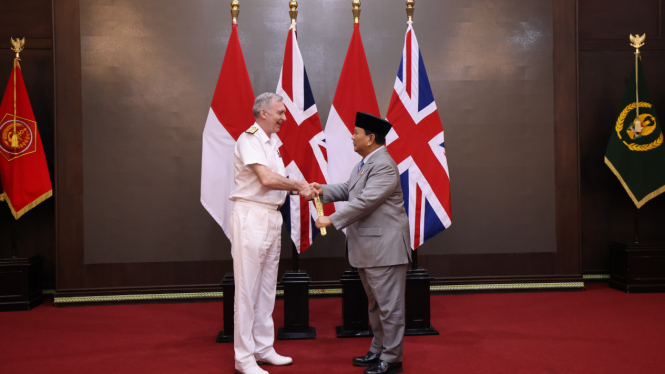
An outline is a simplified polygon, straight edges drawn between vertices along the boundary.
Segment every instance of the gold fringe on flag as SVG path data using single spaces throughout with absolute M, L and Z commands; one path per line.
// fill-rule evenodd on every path
M 6 201 L 14 218 L 17 220 L 23 215 L 36 206 L 47 199 L 52 196 L 52 190 L 50 190 L 30 203 L 17 212 L 14 208 L 9 198 L 6 193 L 0 194 L 0 201 Z
M 649 201 L 664 192 L 665 192 L 665 185 L 653 191 L 647 195 L 640 201 L 638 201 L 628 186 L 623 179 L 620 174 L 614 167 L 607 157 L 605 157 L 605 162 L 606 164 L 616 176 L 619 180 L 622 185 L 625 189 L 631 199 L 634 203 L 638 209 L 640 208 Z

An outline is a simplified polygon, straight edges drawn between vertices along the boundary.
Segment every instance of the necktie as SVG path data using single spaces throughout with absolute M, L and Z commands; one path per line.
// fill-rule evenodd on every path
M 358 167 L 357 173 L 359 173 L 364 165 L 364 160 L 361 160 L 361 162 Z

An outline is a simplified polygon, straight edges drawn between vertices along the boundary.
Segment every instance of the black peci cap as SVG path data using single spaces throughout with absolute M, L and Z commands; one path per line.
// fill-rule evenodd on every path
M 361 112 L 357 112 L 355 123 L 355 126 L 372 132 L 376 134 L 380 137 L 385 138 L 393 126 L 387 121 L 383 119 L 367 113 Z

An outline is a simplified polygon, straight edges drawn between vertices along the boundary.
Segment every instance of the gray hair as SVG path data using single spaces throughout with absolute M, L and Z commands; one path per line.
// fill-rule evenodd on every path
M 253 113 L 255 118 L 259 118 L 261 109 L 268 111 L 273 99 L 282 103 L 283 99 L 280 95 L 270 92 L 266 92 L 256 97 L 253 107 Z

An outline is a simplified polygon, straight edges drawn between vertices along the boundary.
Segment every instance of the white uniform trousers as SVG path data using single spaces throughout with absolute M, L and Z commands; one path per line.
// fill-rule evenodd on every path
M 274 353 L 274 326 L 272 316 L 275 302 L 278 265 L 281 247 L 281 230 L 283 219 L 276 206 L 246 201 L 235 201 L 232 210 L 231 221 L 232 249 L 235 287 L 234 310 L 234 334 L 235 368 L 244 371 L 256 364 L 255 357 L 268 357 Z

